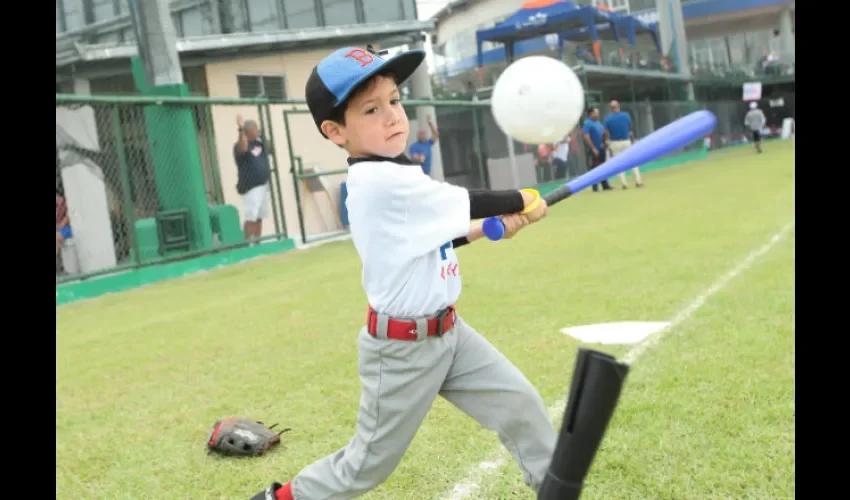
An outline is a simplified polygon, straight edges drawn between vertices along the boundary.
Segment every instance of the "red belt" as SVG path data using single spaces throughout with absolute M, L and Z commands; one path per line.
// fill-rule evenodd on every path
M 427 336 L 441 336 L 453 328 L 456 320 L 456 311 L 454 306 L 450 306 L 434 317 L 427 319 Z M 417 322 L 414 320 L 409 320 L 389 319 L 387 326 L 387 338 L 397 340 L 417 340 Z M 368 332 L 373 336 L 377 334 L 378 314 L 370 305 L 368 310 L 367 323 Z

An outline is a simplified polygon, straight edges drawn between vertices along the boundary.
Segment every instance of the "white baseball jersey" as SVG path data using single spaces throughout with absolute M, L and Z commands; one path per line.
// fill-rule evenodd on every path
M 419 165 L 397 163 L 388 159 L 358 160 L 350 166 L 346 182 L 348 193 L 346 202 L 352 239 L 362 262 L 362 284 L 370 305 L 378 312 L 394 318 L 417 318 L 433 315 L 457 301 L 461 291 L 461 279 L 458 260 L 452 246 L 452 240 L 466 236 L 470 227 L 470 201 L 467 189 L 435 180 L 424 174 Z

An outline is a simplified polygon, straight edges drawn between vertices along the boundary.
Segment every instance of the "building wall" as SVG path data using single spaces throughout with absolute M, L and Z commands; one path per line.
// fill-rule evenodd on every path
M 415 0 L 171 0 L 172 17 L 178 37 L 200 36 L 221 33 L 256 32 L 374 23 L 417 19 Z M 56 33 L 72 32 L 96 23 L 106 23 L 86 37 L 96 43 L 117 42 L 130 42 L 134 40 L 134 34 L 128 15 L 129 9 L 127 0 L 56 0 Z
M 238 97 L 237 74 L 246 73 L 285 74 L 288 98 L 304 99 L 306 81 L 314 65 L 336 46 L 321 50 L 289 53 L 268 57 L 236 60 L 206 65 L 206 72 L 209 97 Z M 233 106 L 217 105 L 212 107 L 212 119 L 225 204 L 232 204 L 242 210 L 241 199 L 235 188 L 237 176 L 232 149 L 237 137 L 236 115 L 241 113 L 245 119 L 259 120 L 257 106 Z M 320 135 L 309 114 L 290 115 L 293 154 L 302 157 L 305 167 L 314 165 L 325 171 L 347 168 L 345 153 Z M 287 228 L 291 236 L 298 236 L 299 229 L 295 194 L 283 111 L 293 106 L 276 105 L 271 107 L 272 136 L 275 149 Z M 310 194 L 302 182 L 301 190 L 305 227 L 307 235 L 331 232 L 341 229 L 337 221 L 340 182 L 345 179 L 345 174 L 322 177 L 331 189 L 332 197 L 331 203 L 323 194 Z M 264 223 L 263 232 L 271 235 L 274 231 L 273 218 L 269 217 Z
M 503 20 L 519 9 L 524 0 L 479 0 L 481 1 L 470 2 L 469 6 L 453 12 L 445 18 L 439 20 L 436 33 L 438 47 L 444 47 L 445 56 L 455 58 L 471 57 L 476 54 L 475 35 L 476 30 L 490 27 Z M 492 47 L 486 46 L 485 50 Z

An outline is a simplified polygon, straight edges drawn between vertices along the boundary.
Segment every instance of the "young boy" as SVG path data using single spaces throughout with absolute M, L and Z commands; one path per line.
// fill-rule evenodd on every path
M 275 483 L 252 498 L 259 500 L 314 500 L 351 499 L 364 494 L 387 480 L 400 461 L 438 394 L 496 433 L 523 470 L 526 483 L 536 490 L 543 482 L 558 437 L 536 390 L 518 369 L 460 317 L 453 305 L 460 295 L 461 279 L 454 249 L 482 237 L 481 218 L 503 216 L 507 237 L 547 215 L 547 204 L 533 191 L 473 191 L 433 180 L 404 155 L 408 137 L 408 120 L 400 101 L 399 85 L 408 78 L 424 59 L 424 51 L 408 51 L 387 60 L 364 48 L 343 48 L 326 57 L 314 69 L 306 85 L 307 103 L 321 135 L 348 152 L 347 201 L 352 239 L 362 261 L 362 281 L 369 305 L 366 323 L 358 337 L 359 369 L 362 391 L 355 435 L 344 448 L 303 468 L 288 484 Z

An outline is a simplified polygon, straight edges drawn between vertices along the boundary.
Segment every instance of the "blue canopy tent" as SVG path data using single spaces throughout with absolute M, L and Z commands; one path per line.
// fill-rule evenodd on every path
M 622 16 L 617 22 L 619 30 L 626 36 L 630 46 L 635 46 L 638 36 L 643 35 L 648 35 L 651 39 L 656 49 L 661 54 L 663 51 L 657 22 L 646 22 L 634 16 Z
M 622 15 L 589 6 L 579 6 L 569 1 L 556 0 L 543 6 L 540 2 L 528 2 L 508 19 L 488 29 L 476 31 L 477 55 L 477 65 L 479 69 L 479 78 L 482 78 L 483 56 L 483 42 L 495 42 L 504 44 L 507 63 L 513 62 L 514 54 L 514 47 L 517 42 L 541 37 L 550 34 L 557 34 L 558 40 L 559 60 L 563 57 L 564 41 L 589 41 L 596 42 L 603 40 L 621 41 L 621 35 L 626 35 L 631 45 L 635 43 L 637 35 L 646 32 L 653 32 L 660 53 L 660 41 L 657 36 L 657 28 L 631 16 Z
M 593 40 L 606 39 L 620 40 L 618 30 L 610 29 L 613 19 L 621 16 L 589 6 L 580 6 L 568 1 L 556 1 L 547 5 L 521 8 L 506 20 L 488 29 L 476 31 L 478 66 L 483 66 L 483 43 L 488 41 L 504 44 L 508 62 L 513 60 L 515 42 L 541 37 L 550 34 L 558 34 L 559 51 L 562 50 L 563 44 L 562 34 L 587 28 Z M 597 29 L 597 25 L 601 25 L 610 28 L 606 30 Z

